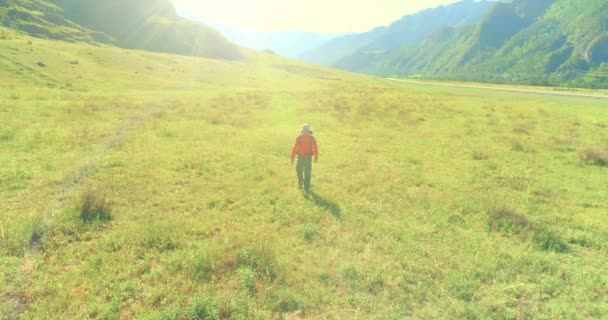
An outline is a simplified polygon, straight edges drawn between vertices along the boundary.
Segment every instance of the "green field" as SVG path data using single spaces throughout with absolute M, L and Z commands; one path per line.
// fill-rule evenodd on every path
M 63 43 L 5 34 L 0 46 L 0 319 L 576 319 L 605 318 L 608 313 L 608 219 L 608 111 L 606 100 L 547 96 L 409 84 L 356 75 L 287 60 L 273 55 L 248 53 L 245 61 L 226 61 L 124 50 L 113 47 Z M 319 142 L 320 160 L 313 170 L 313 194 L 300 194 L 288 155 L 301 123 L 311 123 Z

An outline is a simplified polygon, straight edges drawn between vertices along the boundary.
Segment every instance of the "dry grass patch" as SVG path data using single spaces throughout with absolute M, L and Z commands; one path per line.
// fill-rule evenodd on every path
M 599 166 L 608 166 L 608 148 L 588 148 L 579 152 L 579 157 L 581 161 L 587 164 Z

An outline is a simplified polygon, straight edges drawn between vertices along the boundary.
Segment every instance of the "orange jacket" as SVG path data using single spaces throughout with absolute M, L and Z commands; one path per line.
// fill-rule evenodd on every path
M 313 155 L 316 162 L 318 159 L 318 149 L 316 139 L 312 135 L 307 133 L 303 133 L 303 134 L 297 137 L 291 155 L 292 162 L 295 158 L 296 154 L 306 157 L 307 156 Z

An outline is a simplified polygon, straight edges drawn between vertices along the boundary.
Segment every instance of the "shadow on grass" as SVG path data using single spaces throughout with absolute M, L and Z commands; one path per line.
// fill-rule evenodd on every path
M 329 200 L 312 191 L 307 194 L 305 192 L 304 197 L 319 207 L 324 209 L 330 212 L 335 218 L 340 218 L 341 214 L 341 210 L 340 206 L 336 203 Z

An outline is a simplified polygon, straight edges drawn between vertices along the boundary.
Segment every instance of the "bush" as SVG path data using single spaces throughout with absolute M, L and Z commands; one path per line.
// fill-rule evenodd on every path
M 103 193 L 97 189 L 89 188 L 81 196 L 80 201 L 77 206 L 77 210 L 80 216 L 80 220 L 84 223 L 99 222 L 106 222 L 112 220 L 111 207 L 107 199 Z
M 592 165 L 601 166 L 608 166 L 608 148 L 601 149 L 597 148 L 588 148 L 578 153 L 579 157 L 584 163 Z

